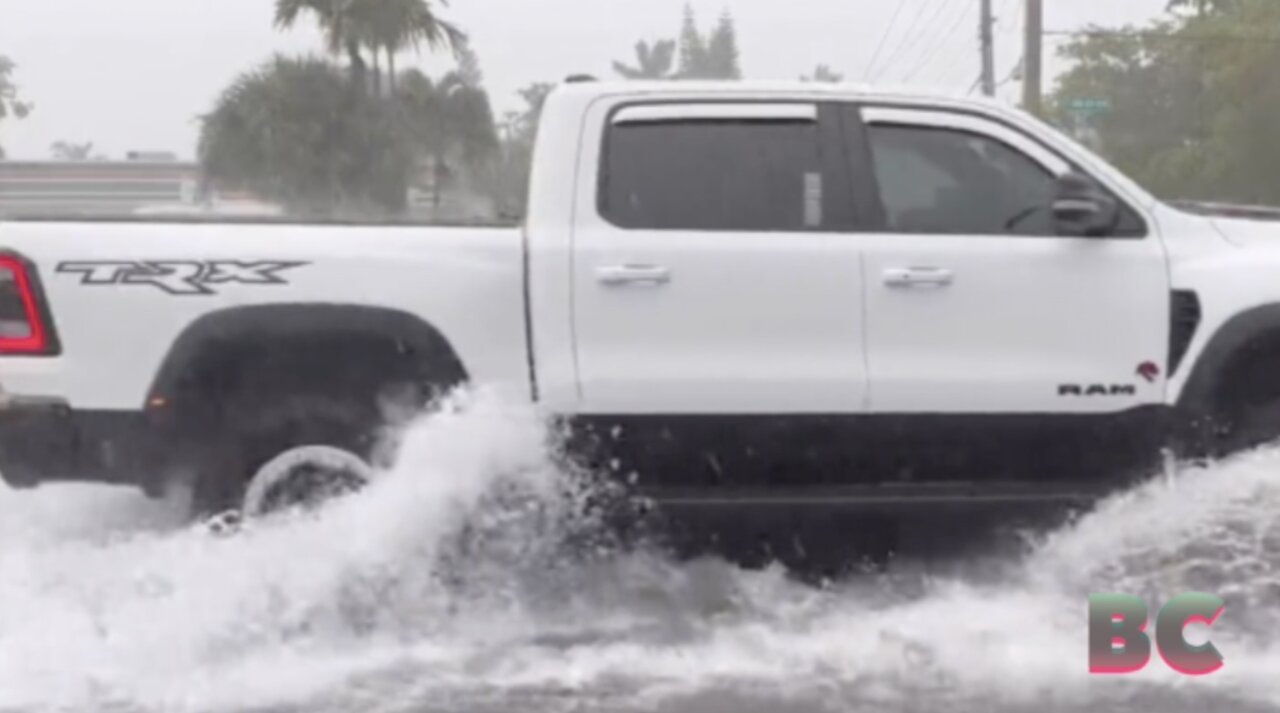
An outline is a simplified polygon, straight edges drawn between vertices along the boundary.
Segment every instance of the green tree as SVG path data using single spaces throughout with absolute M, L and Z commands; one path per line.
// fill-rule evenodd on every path
M 548 82 L 532 83 L 517 92 L 524 103 L 524 109 L 516 115 L 514 123 L 509 126 L 512 138 L 516 140 L 532 144 L 537 133 L 543 108 L 548 97 L 555 88 L 556 84 Z
M 679 44 L 679 59 L 678 76 L 682 79 L 705 79 L 710 77 L 710 64 L 707 43 L 697 25 L 696 17 L 691 6 L 686 4 L 684 11 L 684 15 Z
M 715 30 L 706 36 L 699 28 L 696 17 L 691 6 L 686 4 L 679 43 L 679 62 L 676 78 L 694 80 L 729 80 L 741 78 L 740 57 L 734 20 L 727 10 L 722 14 Z
M 736 36 L 735 21 L 727 9 L 721 16 L 715 31 L 711 35 L 707 47 L 707 71 L 712 78 L 721 79 L 741 79 L 740 58 Z
M 490 177 L 490 192 L 497 198 L 502 214 L 513 219 L 523 216 L 526 210 L 534 146 L 544 104 L 556 85 L 552 83 L 534 83 L 517 92 L 523 104 L 520 110 L 508 112 L 505 116 L 501 128 L 502 137 L 499 158 Z
M 17 88 L 12 79 L 12 73 L 17 67 L 11 60 L 4 56 L 0 55 L 0 120 L 13 116 L 19 120 L 28 116 L 33 107 L 28 103 L 21 101 L 18 96 Z M 2 147 L 0 147 L 0 159 L 5 155 Z
M 405 210 L 408 184 L 413 168 L 413 146 L 403 131 L 393 102 L 353 92 L 341 71 L 320 58 L 291 59 L 278 57 L 238 78 L 218 99 L 212 111 L 203 118 L 198 152 L 206 179 L 221 185 L 250 191 L 263 198 L 279 203 L 295 214 L 320 217 L 375 217 Z
M 484 75 L 480 65 L 479 58 L 471 47 L 468 40 L 464 39 L 454 45 L 458 66 L 457 72 L 458 76 L 465 85 L 478 88 L 483 86 L 484 80 Z
M 1061 51 L 1072 67 L 1061 76 L 1049 103 L 1051 119 L 1093 145 L 1132 177 L 1164 197 L 1280 204 L 1280 144 L 1274 141 L 1274 127 L 1280 124 L 1280 78 L 1273 69 L 1280 65 L 1280 43 L 1265 39 L 1280 34 L 1280 4 L 1270 0 L 1237 0 L 1229 3 L 1216 3 L 1204 14 L 1175 13 L 1145 27 L 1087 33 L 1064 46 Z
M 643 79 L 665 79 L 669 77 L 674 67 L 676 50 L 676 42 L 672 40 L 659 40 L 652 44 L 642 41 L 635 45 L 636 65 L 630 66 L 616 60 L 613 64 L 614 70 L 624 78 L 636 80 Z
M 1165 23 L 1140 33 L 1132 27 L 1120 32 L 1094 34 L 1064 47 L 1061 52 L 1074 66 L 1060 78 L 1056 91 L 1047 102 L 1051 119 L 1101 150 L 1125 170 L 1163 190 L 1180 190 L 1175 176 L 1156 175 L 1149 160 L 1166 150 L 1183 145 L 1193 134 L 1192 120 L 1198 115 L 1193 66 L 1183 44 L 1156 38 L 1159 34 L 1172 32 L 1175 26 Z
M 1200 16 L 1204 16 L 1212 13 L 1229 11 L 1238 9 L 1240 0 L 1169 0 L 1167 8 L 1174 11 L 1189 10 Z
M 402 109 L 406 130 L 413 141 L 418 156 L 427 160 L 433 178 L 434 202 L 438 206 L 443 192 L 458 183 L 469 172 L 482 180 L 491 163 L 499 157 L 500 145 L 489 97 L 483 88 L 470 83 L 461 72 L 453 72 L 435 82 L 417 69 L 407 71 L 401 76 L 398 99 Z

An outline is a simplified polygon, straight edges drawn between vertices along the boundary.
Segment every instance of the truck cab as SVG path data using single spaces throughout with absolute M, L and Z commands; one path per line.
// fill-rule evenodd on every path
M 793 498 L 862 499 L 881 505 L 890 493 L 916 504 L 946 493 L 987 499 L 1076 497 L 1113 477 L 1102 465 L 1118 459 L 1127 473 L 1149 472 L 1190 335 L 1173 321 L 1177 297 L 1164 228 L 1192 233 L 1184 252 L 1230 252 L 1221 236 L 1168 209 L 1091 153 L 1032 118 L 1001 104 L 842 87 L 676 83 L 601 85 L 566 86 L 549 102 L 539 150 L 572 159 L 553 163 L 538 155 L 529 223 L 533 315 L 564 315 L 535 321 L 533 344 L 539 393 L 546 403 L 624 437 L 649 480 L 693 499 L 725 500 L 725 481 Z

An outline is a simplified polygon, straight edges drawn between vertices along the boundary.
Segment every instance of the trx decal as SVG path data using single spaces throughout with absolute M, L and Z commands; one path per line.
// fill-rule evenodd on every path
M 308 265 L 302 262 L 264 261 L 97 261 L 93 262 L 67 262 L 59 264 L 56 271 L 62 274 L 80 274 L 80 284 L 96 286 L 121 285 L 147 285 L 173 295 L 212 295 L 218 293 L 217 286 L 233 284 L 252 285 L 283 285 L 289 282 L 279 273 Z

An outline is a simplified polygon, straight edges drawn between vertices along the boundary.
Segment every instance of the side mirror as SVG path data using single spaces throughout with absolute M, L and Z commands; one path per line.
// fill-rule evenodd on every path
M 1103 237 L 1110 234 L 1119 220 L 1119 207 L 1117 202 L 1088 177 L 1074 173 L 1068 173 L 1058 178 L 1052 210 L 1055 226 L 1059 235 L 1089 237 Z

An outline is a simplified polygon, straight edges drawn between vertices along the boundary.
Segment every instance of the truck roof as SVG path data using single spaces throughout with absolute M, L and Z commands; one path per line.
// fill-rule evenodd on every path
M 914 86 L 899 86 L 879 84 L 836 83 L 762 80 L 729 81 L 679 80 L 596 80 L 589 78 L 575 78 L 558 86 L 555 93 L 585 97 L 658 94 L 666 95 L 689 94 L 713 97 L 752 97 L 771 96 L 890 100 L 898 102 L 978 108 L 1005 113 L 1023 113 L 1020 108 L 1006 101 Z

